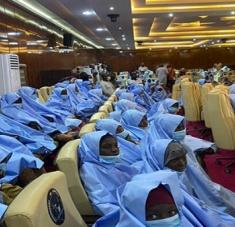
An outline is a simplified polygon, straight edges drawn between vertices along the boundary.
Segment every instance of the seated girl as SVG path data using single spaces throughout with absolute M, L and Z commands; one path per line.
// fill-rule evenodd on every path
M 149 172 L 166 169 L 169 169 L 177 172 L 179 177 L 181 188 L 191 195 L 196 197 L 212 208 L 216 209 L 220 212 L 225 212 L 235 216 L 235 194 L 219 185 L 211 181 L 200 166 L 190 158 L 183 146 L 181 144 L 169 139 L 161 139 L 157 140 L 145 150 L 146 167 L 146 171 Z
M 106 131 L 96 131 L 88 134 L 82 137 L 81 142 L 79 149 L 80 163 L 80 174 L 84 184 L 84 186 L 89 198 L 91 201 L 95 211 L 100 215 L 104 215 L 119 209 L 116 192 L 117 188 L 131 180 L 134 175 L 138 174 L 138 172 L 135 168 L 128 166 L 130 165 L 121 164 L 119 160 L 120 154 L 116 139 Z
M 117 111 L 124 112 L 128 110 L 133 109 L 146 113 L 147 111 L 147 109 L 143 108 L 145 107 L 140 106 L 136 103 L 125 99 L 121 99 L 123 100 L 118 101 L 115 106 L 115 110 Z

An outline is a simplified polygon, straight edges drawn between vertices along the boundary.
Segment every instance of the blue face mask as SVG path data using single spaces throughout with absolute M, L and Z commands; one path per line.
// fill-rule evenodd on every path
M 177 141 L 181 141 L 185 138 L 186 134 L 186 129 L 183 129 L 185 130 L 173 132 L 173 138 L 172 139 Z
M 178 110 L 178 108 L 174 107 L 169 107 L 168 110 L 170 114 L 175 114 Z
M 114 164 L 118 162 L 120 157 L 120 153 L 119 155 L 111 156 L 106 156 L 100 155 L 99 158 L 100 156 L 100 161 L 107 164 Z
M 180 221 L 179 215 L 177 214 L 173 216 L 168 218 L 158 220 L 148 221 L 146 222 L 146 226 L 149 227 L 170 227 L 168 226 L 173 227 L 179 227 L 181 226 Z
M 125 130 L 123 132 L 119 133 L 117 133 L 117 136 L 121 137 L 125 139 L 128 137 L 129 133 Z

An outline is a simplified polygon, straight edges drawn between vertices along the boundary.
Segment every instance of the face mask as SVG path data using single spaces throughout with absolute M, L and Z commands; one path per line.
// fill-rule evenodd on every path
M 173 107 L 169 107 L 168 110 L 170 114 L 175 114 L 178 110 L 178 108 Z
M 178 227 L 182 226 L 180 224 L 180 219 L 178 214 L 177 214 L 173 216 L 168 218 L 158 220 L 148 221 L 146 222 L 146 226 L 149 227 L 170 227 L 168 226 L 173 227 Z
M 125 130 L 122 132 L 117 134 L 117 136 L 121 137 L 125 139 L 128 137 L 129 133 Z
M 114 164 L 119 161 L 120 155 L 110 156 L 106 156 L 100 155 L 99 158 L 100 156 L 100 161 L 107 164 Z
M 173 133 L 173 138 L 172 139 L 177 141 L 181 141 L 185 138 L 186 134 L 186 129 L 183 129 L 185 130 L 174 132 Z

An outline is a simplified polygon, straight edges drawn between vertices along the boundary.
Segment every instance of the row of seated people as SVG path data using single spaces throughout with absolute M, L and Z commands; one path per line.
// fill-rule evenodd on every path
M 78 150 L 80 174 L 85 190 L 92 205 L 94 212 L 102 217 L 96 222 L 95 226 L 150 226 L 235 226 L 235 193 L 213 182 L 203 169 L 200 156 L 204 154 L 216 153 L 217 148 L 214 143 L 186 135 L 185 118 L 176 114 L 178 110 L 178 101 L 167 98 L 165 90 L 156 86 L 152 96 L 141 86 L 137 84 L 131 84 L 127 90 L 119 89 L 116 94 L 120 100 L 114 106 L 115 111 L 109 114 L 109 119 L 103 119 L 91 124 L 92 131 L 82 136 Z M 163 97 L 156 101 L 156 97 Z
M 55 169 L 53 165 L 53 158 L 65 143 L 79 137 L 79 131 L 83 124 L 95 113 L 108 97 L 103 94 L 102 89 L 95 87 L 88 81 L 77 80 L 72 83 L 67 81 L 56 84 L 54 89 L 47 102 L 43 103 L 39 101 L 39 95 L 38 90 L 30 87 L 21 87 L 18 91 L 5 94 L 0 97 L 0 180 L 1 186 L 0 190 L 1 198 L 0 205 L 2 217 L 7 208 L 19 193 L 30 183 L 48 170 Z

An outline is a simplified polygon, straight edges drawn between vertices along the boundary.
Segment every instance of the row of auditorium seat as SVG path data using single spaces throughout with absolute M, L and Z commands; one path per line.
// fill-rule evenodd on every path
M 211 83 L 207 83 L 201 86 L 197 83 L 190 82 L 189 79 L 185 78 L 179 83 L 174 85 L 173 92 L 173 98 L 179 100 L 182 95 L 185 112 L 186 121 L 193 122 L 205 121 L 205 125 L 207 128 L 211 128 L 214 140 L 217 146 L 222 149 L 231 150 L 235 150 L 235 120 L 234 111 L 230 101 L 228 87 L 221 85 L 217 85 L 215 88 Z
M 91 204 L 83 187 L 79 173 L 79 168 L 78 147 L 81 139 L 77 139 L 69 142 L 62 147 L 56 159 L 56 164 L 59 170 L 55 172 L 45 174 L 41 176 L 28 185 L 16 198 L 10 205 L 8 208 L 4 218 L 4 226 L 9 227 L 21 226 L 24 227 L 52 227 L 59 226 L 64 227 L 73 226 L 80 227 L 87 226 L 87 223 L 92 223 L 98 218 L 93 211 Z M 80 137 L 89 132 L 95 130 L 95 122 L 100 119 L 107 117 L 109 112 L 113 111 L 113 104 L 118 98 L 113 94 L 99 109 L 99 111 L 92 116 L 87 124 L 83 126 L 80 132 Z M 46 102 L 52 92 L 53 87 L 43 87 L 38 90 L 38 94 L 41 102 Z M 62 218 L 55 217 L 62 211 L 62 207 L 64 210 L 64 220 L 59 220 Z M 55 202 L 57 205 L 50 204 L 50 201 Z M 54 198 L 49 199 L 54 196 Z

